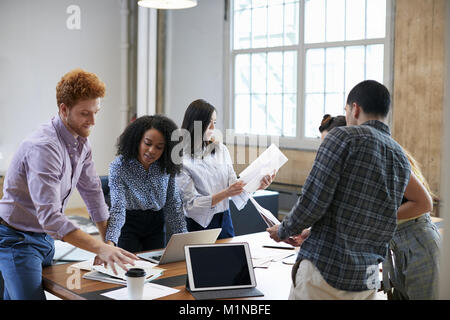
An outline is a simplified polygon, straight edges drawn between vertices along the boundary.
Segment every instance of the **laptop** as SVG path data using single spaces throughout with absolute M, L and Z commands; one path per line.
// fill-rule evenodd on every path
M 189 245 L 185 246 L 186 265 L 188 277 L 186 287 L 195 298 L 200 300 L 211 299 L 233 298 L 263 296 L 264 294 L 256 288 L 256 280 L 254 272 L 248 243 L 232 243 Z
M 161 250 L 137 254 L 137 256 L 143 259 L 160 265 L 185 260 L 184 246 L 192 244 L 204 244 L 215 243 L 222 229 L 220 228 L 213 229 L 173 234 L 170 239 L 165 249 Z

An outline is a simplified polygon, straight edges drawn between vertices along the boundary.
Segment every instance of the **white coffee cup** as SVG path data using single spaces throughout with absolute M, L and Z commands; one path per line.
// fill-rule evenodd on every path
M 143 296 L 143 292 L 145 277 L 146 273 L 144 269 L 140 268 L 130 268 L 125 275 L 126 275 L 128 291 L 128 298 L 131 300 L 141 300 Z

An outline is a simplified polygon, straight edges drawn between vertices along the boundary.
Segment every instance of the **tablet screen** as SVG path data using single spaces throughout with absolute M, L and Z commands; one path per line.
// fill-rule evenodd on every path
M 191 289 L 197 289 L 202 290 L 222 288 L 242 288 L 255 286 L 254 276 L 247 244 L 221 244 L 194 246 L 188 246 L 187 251 L 189 256 L 188 267 L 188 272 L 191 279 Z

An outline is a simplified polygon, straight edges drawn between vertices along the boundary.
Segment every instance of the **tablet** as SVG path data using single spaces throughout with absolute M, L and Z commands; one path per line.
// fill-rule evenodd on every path
M 193 292 L 200 291 L 220 290 L 229 289 L 240 289 L 256 287 L 256 282 L 248 243 L 226 243 L 220 244 L 187 245 L 185 248 L 186 264 L 188 276 L 189 290 Z

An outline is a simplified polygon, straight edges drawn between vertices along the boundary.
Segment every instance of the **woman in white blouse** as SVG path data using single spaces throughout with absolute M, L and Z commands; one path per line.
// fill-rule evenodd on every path
M 245 184 L 237 179 L 229 152 L 224 144 L 215 142 L 212 137 L 216 122 L 216 109 L 206 101 L 200 99 L 192 102 L 188 107 L 185 113 L 183 122 L 181 127 L 190 133 L 190 140 L 186 141 L 184 151 L 182 172 L 177 176 L 177 182 L 181 195 L 186 218 L 188 231 L 195 231 L 216 228 L 222 228 L 219 238 L 234 237 L 234 230 L 230 214 L 228 197 L 232 199 L 239 211 L 247 204 L 248 194 L 244 189 Z M 272 181 L 274 176 L 267 176 L 262 179 L 260 189 L 266 189 Z M 200 132 L 195 132 L 194 128 Z

